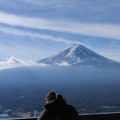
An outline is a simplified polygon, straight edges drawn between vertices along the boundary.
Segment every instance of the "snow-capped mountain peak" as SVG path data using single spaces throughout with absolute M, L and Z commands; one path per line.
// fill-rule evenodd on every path
M 98 54 L 89 49 L 82 45 L 78 44 L 75 44 L 71 46 L 60 52 L 56 54 L 46 58 L 42 60 L 38 61 L 38 63 L 43 63 L 51 65 L 57 65 L 63 63 L 63 62 L 68 64 L 69 65 L 75 65 L 81 63 L 79 64 L 87 62 L 88 63 L 89 61 L 90 65 L 92 61 L 92 63 L 96 62 L 100 62 L 98 63 L 104 62 L 108 63 L 115 62 Z

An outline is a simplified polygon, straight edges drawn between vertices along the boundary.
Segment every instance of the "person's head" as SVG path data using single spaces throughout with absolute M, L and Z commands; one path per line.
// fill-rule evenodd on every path
M 59 94 L 55 92 L 49 92 L 46 97 L 46 104 L 54 100 L 58 100 L 63 103 L 66 103 L 66 101 L 61 94 Z

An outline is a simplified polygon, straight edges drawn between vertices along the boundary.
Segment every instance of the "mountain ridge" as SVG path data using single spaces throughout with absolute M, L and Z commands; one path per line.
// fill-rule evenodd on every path
M 67 65 L 74 65 L 83 64 L 87 63 L 88 65 L 96 63 L 98 64 L 103 63 L 116 63 L 116 62 L 105 57 L 101 55 L 100 55 L 93 51 L 80 44 L 75 44 L 71 46 L 62 51 L 55 54 L 51 56 L 38 61 L 36 62 L 39 63 L 44 63 L 50 65 L 59 65 L 63 63 Z

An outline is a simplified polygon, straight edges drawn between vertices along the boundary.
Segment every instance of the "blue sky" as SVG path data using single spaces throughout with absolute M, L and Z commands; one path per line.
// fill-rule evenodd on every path
M 0 3 L 0 61 L 2 62 L 6 60 L 6 58 L 10 58 L 12 56 L 21 60 L 26 61 L 37 61 L 41 59 L 49 56 L 64 49 L 69 46 L 75 43 L 81 44 L 102 55 L 113 60 L 120 62 L 120 4 L 120 0 L 61 0 L 51 0 L 53 1 L 47 0 L 1 0 Z

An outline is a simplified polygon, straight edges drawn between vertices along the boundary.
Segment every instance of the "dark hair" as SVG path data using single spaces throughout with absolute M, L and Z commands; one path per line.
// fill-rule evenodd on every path
M 46 97 L 46 103 L 48 103 L 54 100 L 58 100 L 63 103 L 66 103 L 66 101 L 61 94 L 59 94 L 55 92 L 49 92 Z

